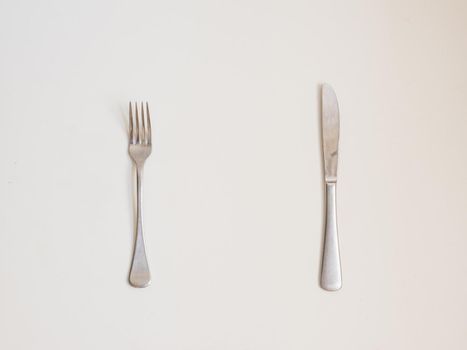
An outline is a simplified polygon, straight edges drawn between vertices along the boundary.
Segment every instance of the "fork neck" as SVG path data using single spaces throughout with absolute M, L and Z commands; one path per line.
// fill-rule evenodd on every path
M 142 162 L 135 162 L 135 165 L 137 172 L 142 172 L 144 167 L 144 161 Z

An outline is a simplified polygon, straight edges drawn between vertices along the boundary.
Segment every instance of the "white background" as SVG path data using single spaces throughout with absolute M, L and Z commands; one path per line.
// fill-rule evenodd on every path
M 467 349 L 467 158 L 467 3 L 463 1 L 246 1 L 23 1 L 0 1 L 0 325 L 0 350 L 110 349 L 223 350 L 380 349 Z M 341 113 L 338 206 L 344 288 L 338 293 L 324 292 L 318 285 L 323 215 L 323 200 L 318 111 L 319 83 L 329 82 L 337 92 Z M 145 170 L 145 237 L 153 281 L 149 289 L 131 289 L 127 281 L 133 241 L 132 165 L 127 152 L 127 105 L 129 100 L 149 100 L 153 117 L 154 146 Z

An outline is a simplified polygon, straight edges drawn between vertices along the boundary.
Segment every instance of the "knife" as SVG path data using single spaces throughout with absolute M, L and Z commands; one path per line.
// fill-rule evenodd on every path
M 321 279 L 320 283 L 322 288 L 329 291 L 336 291 L 340 289 L 342 285 L 342 279 L 337 226 L 336 192 L 337 178 L 338 149 L 339 135 L 339 109 L 336 95 L 332 87 L 327 84 L 323 84 L 322 87 L 321 115 L 322 119 L 321 123 L 322 129 L 322 144 L 324 164 L 325 194 L 326 194 L 325 205 L 325 219 L 324 242 L 321 269 Z

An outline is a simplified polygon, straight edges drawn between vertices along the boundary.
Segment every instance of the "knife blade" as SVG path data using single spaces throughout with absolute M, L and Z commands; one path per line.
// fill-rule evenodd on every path
M 321 270 L 321 287 L 326 290 L 331 291 L 335 291 L 340 289 L 342 285 L 342 278 L 337 227 L 337 213 L 336 196 L 337 174 L 339 131 L 339 109 L 336 95 L 332 87 L 327 84 L 323 84 L 322 89 L 321 113 L 323 158 L 324 162 L 324 175 L 326 191 L 325 222 L 324 243 Z
M 323 150 L 324 162 L 325 182 L 337 182 L 337 177 L 338 146 L 339 138 L 339 109 L 336 95 L 332 87 L 326 83 L 322 87 L 322 132 Z

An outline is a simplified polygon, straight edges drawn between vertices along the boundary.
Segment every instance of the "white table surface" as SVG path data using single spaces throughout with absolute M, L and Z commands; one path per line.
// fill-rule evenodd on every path
M 380 349 L 467 349 L 467 1 L 187 1 L 5 1 L 0 2 L 0 158 L 0 350 L 110 349 L 223 350 Z M 338 293 L 324 292 L 318 285 L 323 216 L 323 198 L 319 143 L 318 87 L 323 81 L 333 85 L 339 98 L 341 114 L 338 208 L 344 288 Z M 147 289 L 132 289 L 127 282 L 133 240 L 132 169 L 127 150 L 127 105 L 129 100 L 149 100 L 153 116 L 154 148 L 146 166 L 144 198 L 146 245 L 154 283 Z

